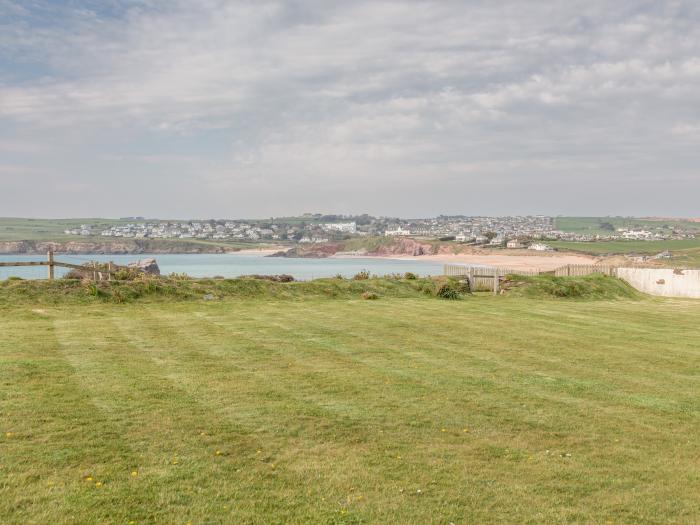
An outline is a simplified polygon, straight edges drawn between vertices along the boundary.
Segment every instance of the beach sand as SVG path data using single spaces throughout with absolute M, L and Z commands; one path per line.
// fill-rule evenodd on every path
M 438 255 L 424 255 L 420 256 L 400 255 L 387 256 L 394 259 L 424 261 L 429 262 L 482 265 L 516 269 L 538 269 L 544 271 L 549 271 L 570 264 L 588 265 L 597 263 L 596 258 L 582 255 L 564 254 L 520 255 L 482 254 L 463 254 L 453 255 L 442 254 Z

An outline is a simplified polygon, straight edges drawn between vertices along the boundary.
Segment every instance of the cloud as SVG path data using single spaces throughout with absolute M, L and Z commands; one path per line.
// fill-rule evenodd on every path
M 621 199 L 633 196 L 639 213 L 670 213 L 647 187 L 624 194 L 624 187 L 654 176 L 671 181 L 681 196 L 700 189 L 688 176 L 697 162 L 695 124 L 700 118 L 700 6 L 690 1 L 646 2 L 501 2 L 442 0 L 289 1 L 145 0 L 58 3 L 38 0 L 29 4 L 0 0 L 0 124 L 13 141 L 51 143 L 53 151 L 41 158 L 14 151 L 27 166 L 49 171 L 68 186 L 93 181 L 86 191 L 103 192 L 118 166 L 143 179 L 143 192 L 152 196 L 168 192 L 187 216 L 189 203 L 161 185 L 164 178 L 177 188 L 196 186 L 202 202 L 216 202 L 217 215 L 257 214 L 262 202 L 281 213 L 334 207 L 327 200 L 337 193 L 354 194 L 353 183 L 372 184 L 385 205 L 368 204 L 361 194 L 343 200 L 346 210 L 384 213 L 475 212 L 560 212 L 561 191 L 614 180 L 617 193 L 577 206 L 569 212 L 614 212 Z M 482 186 L 491 188 L 494 180 L 504 188 L 496 204 L 471 195 Z M 550 183 L 552 200 L 522 200 Z M 216 189 L 248 189 L 245 199 L 238 191 L 226 202 Z M 677 214 L 694 206 L 689 198 L 680 202 Z M 116 210 L 112 213 L 159 213 L 146 210 Z M 271 200 L 271 188 L 283 189 Z M 453 191 L 447 199 L 440 188 Z

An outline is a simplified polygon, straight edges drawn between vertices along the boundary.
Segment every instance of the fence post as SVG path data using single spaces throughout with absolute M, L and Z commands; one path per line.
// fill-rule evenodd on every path
M 48 266 L 48 279 L 53 281 L 54 277 L 54 255 L 53 250 L 49 250 L 47 254 Z
M 109 270 L 108 277 L 108 281 L 111 281 L 112 279 L 112 263 L 111 260 L 108 264 L 108 272 Z
M 96 269 L 97 263 L 93 261 L 92 263 L 93 269 L 93 281 L 97 281 L 97 273 Z
M 494 271 L 493 287 L 493 291 L 494 295 L 497 295 L 499 290 L 499 276 L 500 270 L 497 268 L 495 268 Z

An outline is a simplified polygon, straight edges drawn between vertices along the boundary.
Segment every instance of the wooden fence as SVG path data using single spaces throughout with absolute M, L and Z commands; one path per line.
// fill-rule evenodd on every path
M 543 271 L 539 269 L 519 269 L 503 267 L 491 267 L 473 266 L 465 264 L 448 264 L 444 266 L 444 275 L 468 278 L 472 291 L 493 291 L 497 293 L 500 287 L 500 280 L 505 276 L 511 274 L 534 276 L 542 274 L 548 274 L 561 277 L 566 276 L 577 277 L 590 275 L 596 273 L 612 276 L 617 276 L 617 267 L 608 265 L 568 265 L 560 267 L 552 271 Z
M 455 264 L 444 265 L 444 275 L 459 277 L 464 277 L 468 279 L 472 291 L 493 291 L 495 295 L 500 289 L 500 280 L 506 275 L 512 274 L 527 275 L 537 275 L 541 272 L 538 270 L 518 270 L 510 268 L 475 266 Z
M 616 276 L 616 267 L 608 265 L 567 265 L 557 268 L 554 272 L 554 276 L 566 276 L 577 277 L 590 275 L 596 273 L 612 276 Z
M 0 262 L 0 267 L 24 267 L 47 266 L 47 278 L 52 281 L 55 276 L 55 267 L 59 267 L 78 270 L 89 276 L 92 273 L 92 280 L 111 280 L 111 276 L 119 270 L 119 267 L 110 262 L 107 265 L 107 269 L 100 266 L 95 262 L 92 263 L 92 268 L 84 265 L 79 265 L 57 261 L 54 258 L 54 253 L 50 250 L 47 254 L 47 261 L 29 261 L 7 262 Z

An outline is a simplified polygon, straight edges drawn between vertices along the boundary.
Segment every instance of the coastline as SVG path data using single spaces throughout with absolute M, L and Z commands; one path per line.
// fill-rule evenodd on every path
M 544 271 L 550 271 L 562 266 L 573 264 L 589 265 L 597 262 L 596 258 L 584 255 L 568 254 L 555 254 L 545 255 L 529 255 L 515 254 L 511 255 L 491 254 L 462 254 L 452 255 L 448 254 L 422 255 L 417 256 L 396 254 L 390 255 L 355 255 L 345 254 L 331 257 L 348 259 L 357 258 L 405 260 L 450 264 L 471 264 L 485 266 L 503 267 L 526 270 L 538 269 Z

